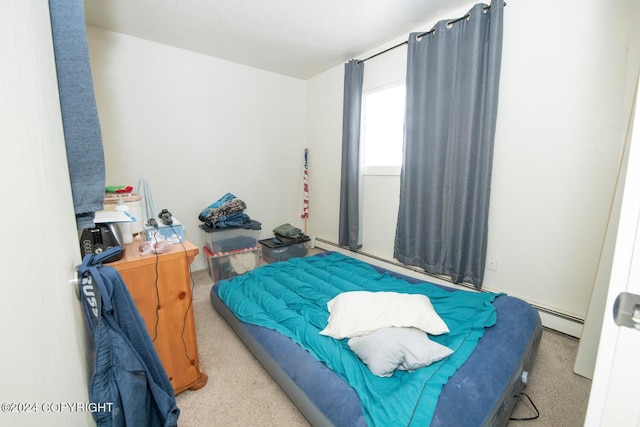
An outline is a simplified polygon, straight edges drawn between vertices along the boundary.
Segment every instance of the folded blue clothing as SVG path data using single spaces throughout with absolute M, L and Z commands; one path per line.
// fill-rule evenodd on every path
M 232 193 L 226 193 L 225 195 L 210 205 L 205 210 L 217 208 L 230 201 L 236 198 Z
M 216 221 L 208 221 L 200 225 L 200 228 L 207 232 L 214 232 L 217 230 L 229 229 L 238 228 L 256 230 L 261 230 L 262 224 L 258 221 L 251 219 L 247 216 L 243 216 L 241 219 L 235 219 Z
M 206 221 L 208 217 L 210 212 L 219 208 L 226 203 L 231 201 L 236 198 L 232 193 L 227 193 L 216 201 L 211 204 L 207 207 L 201 211 L 198 217 L 202 222 Z
M 234 197 L 229 192 L 225 197 L 214 203 L 212 206 L 215 206 L 219 204 L 219 206 L 215 207 L 210 206 L 203 210 L 199 215 L 199 219 L 204 222 L 217 221 L 225 217 L 230 215 L 244 212 L 246 208 L 246 203 L 242 200 Z
M 212 228 L 220 229 L 224 228 L 243 227 L 244 223 L 250 220 L 250 216 L 243 212 L 240 212 L 220 217 L 218 220 L 207 220 L 205 223 L 212 225 Z

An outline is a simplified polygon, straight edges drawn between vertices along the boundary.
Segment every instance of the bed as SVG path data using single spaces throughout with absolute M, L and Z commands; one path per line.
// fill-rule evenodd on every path
M 532 370 L 542 330 L 539 314 L 531 305 L 519 299 L 503 294 L 454 290 L 382 269 L 336 252 L 325 252 L 317 255 L 266 265 L 240 276 L 213 284 L 210 294 L 212 305 L 224 318 L 306 418 L 314 426 L 372 426 L 376 425 L 435 426 L 505 426 L 518 401 Z M 332 326 L 330 316 L 337 318 L 340 298 L 361 293 L 369 297 L 385 294 L 413 298 L 427 296 L 434 310 L 449 328 L 448 332 L 436 331 L 427 337 L 439 346 L 453 349 L 450 355 L 418 369 L 397 369 L 381 377 L 351 346 L 353 334 L 343 339 L 325 335 Z M 346 321 L 354 313 L 353 306 L 346 306 Z

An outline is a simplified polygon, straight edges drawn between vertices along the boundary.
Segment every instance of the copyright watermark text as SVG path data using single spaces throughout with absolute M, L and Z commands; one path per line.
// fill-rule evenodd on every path
M 80 412 L 112 412 L 113 407 L 113 403 L 109 402 L 105 403 L 85 402 L 47 402 L 43 403 L 29 402 L 4 402 L 0 404 L 0 411 L 3 413 L 34 413 L 38 412 L 51 413 Z

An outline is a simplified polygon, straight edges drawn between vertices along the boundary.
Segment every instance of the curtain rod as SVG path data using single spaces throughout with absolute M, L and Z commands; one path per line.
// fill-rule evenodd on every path
M 366 58 L 361 60 L 357 60 L 358 64 L 362 63 L 381 55 L 404 45 L 408 44 L 408 41 L 405 41 L 398 44 L 388 48 L 382 51 L 372 55 Z M 449 27 L 454 24 L 467 18 L 471 15 L 468 13 L 463 16 L 459 18 L 454 19 L 450 21 L 445 24 Z M 418 34 L 416 37 L 418 39 L 435 32 L 435 28 L 433 28 L 426 32 Z M 482 9 L 485 11 L 488 10 L 492 6 L 486 6 Z M 508 5 L 504 1 L 504 6 Z

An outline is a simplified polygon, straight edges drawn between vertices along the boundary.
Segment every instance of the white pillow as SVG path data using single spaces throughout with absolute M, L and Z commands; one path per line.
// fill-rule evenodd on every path
M 451 355 L 453 351 L 447 347 L 430 340 L 425 332 L 414 328 L 398 328 L 390 327 L 380 329 L 368 335 L 349 339 L 348 344 L 352 350 L 369 368 L 374 375 L 385 377 L 391 376 L 396 369 L 411 371 L 431 364 Z
M 330 336 L 337 339 L 350 338 L 355 336 L 366 335 L 378 329 L 385 327 L 413 327 L 433 335 L 438 335 L 449 332 L 448 327 L 435 311 L 428 297 L 420 294 L 408 294 L 392 292 L 381 292 L 353 291 L 341 293 L 327 303 L 328 310 L 330 314 L 327 327 L 320 332 L 321 335 Z

